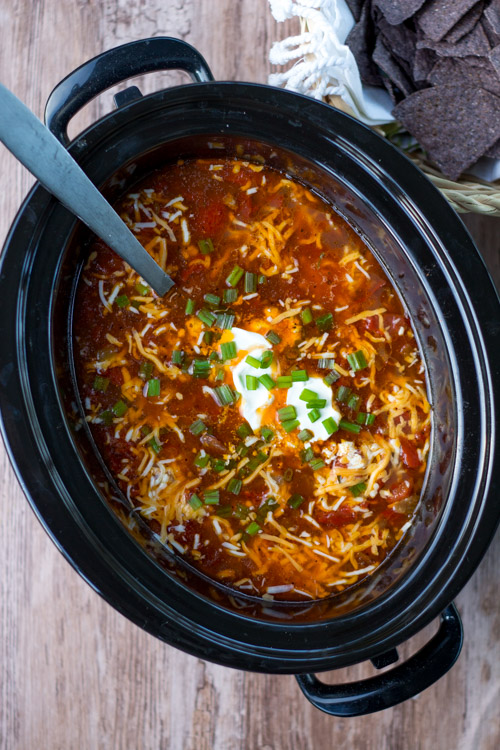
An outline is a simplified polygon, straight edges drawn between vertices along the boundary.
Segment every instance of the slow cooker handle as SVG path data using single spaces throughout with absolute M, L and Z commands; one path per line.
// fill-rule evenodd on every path
M 321 682 L 312 674 L 296 675 L 299 686 L 306 697 L 315 707 L 333 716 L 361 716 L 394 706 L 417 695 L 438 680 L 453 666 L 461 651 L 463 640 L 463 630 L 460 616 L 454 604 L 450 604 L 441 615 L 441 623 L 438 632 L 423 648 L 402 664 L 375 677 L 360 681 L 341 685 L 328 685 Z
M 195 82 L 206 82 L 215 80 L 203 56 L 193 47 L 184 41 L 168 37 L 156 37 L 131 42 L 103 52 L 73 71 L 54 88 L 47 101 L 45 112 L 45 123 L 51 131 L 66 147 L 69 143 L 67 132 L 67 126 L 72 117 L 88 102 L 107 89 L 131 77 L 159 70 L 179 69 L 188 73 Z

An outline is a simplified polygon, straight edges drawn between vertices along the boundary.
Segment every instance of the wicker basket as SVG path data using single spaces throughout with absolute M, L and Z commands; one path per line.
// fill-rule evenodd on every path
M 426 159 L 422 152 L 404 153 L 414 162 L 443 194 L 455 210 L 461 213 L 475 213 L 493 216 L 500 216 L 500 180 L 490 183 L 470 175 L 465 175 L 454 181 L 448 179 Z M 327 97 L 323 100 L 329 104 L 345 111 L 352 115 L 351 111 L 340 98 L 336 97 Z M 301 18 L 301 31 L 308 31 L 307 19 Z M 380 129 L 376 128 L 377 132 L 384 135 Z

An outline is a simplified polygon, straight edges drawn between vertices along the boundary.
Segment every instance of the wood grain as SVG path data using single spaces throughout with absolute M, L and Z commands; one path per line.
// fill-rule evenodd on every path
M 500 539 L 498 535 L 477 572 L 457 599 L 466 631 L 465 648 L 456 666 L 443 680 L 412 701 L 371 717 L 336 721 L 307 705 L 293 678 L 245 673 L 222 668 L 167 647 L 127 621 L 104 602 L 70 568 L 42 530 L 24 498 L 3 449 L 0 454 L 0 664 L 0 750 L 95 750 L 254 750 L 321 750 L 332 747 L 338 750 L 425 750 L 433 748 L 468 750 L 496 750 L 500 745 L 500 615 L 498 601 L 498 572 L 500 568 Z M 103 49 L 145 36 L 174 35 L 190 41 L 205 55 L 216 78 L 265 82 L 270 69 L 267 58 L 271 41 L 297 32 L 295 23 L 276 25 L 264 0 L 3 0 L 0 4 L 0 78 L 40 116 L 49 91 L 67 73 Z M 2 240 L 33 178 L 1 149 L 0 236 Z M 500 284 L 498 244 L 500 220 L 474 217 L 466 221 Z M 111 91 L 86 107 L 71 126 L 75 134 L 111 107 Z M 145 92 L 184 80 L 177 74 L 157 74 L 139 82 Z M 365 664 L 324 677 L 332 681 L 351 680 L 371 674 L 374 669 Z M 435 623 L 402 649 L 403 656 L 415 650 L 436 627 Z

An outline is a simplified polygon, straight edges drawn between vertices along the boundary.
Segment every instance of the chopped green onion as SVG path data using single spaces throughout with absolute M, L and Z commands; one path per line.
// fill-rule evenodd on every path
M 220 506 L 217 510 L 217 515 L 222 518 L 226 518 L 232 515 L 232 506 L 228 505 L 224 506 Z
M 227 487 L 228 491 L 237 496 L 240 493 L 242 485 L 242 481 L 238 479 L 233 477 L 229 482 Z
M 249 513 L 249 511 L 247 507 L 239 503 L 238 503 L 233 511 L 234 515 L 238 518 L 243 520 L 247 518 Z
M 230 360 L 235 358 L 237 352 L 236 345 L 234 341 L 225 342 L 220 345 L 221 355 L 223 360 Z
M 153 436 L 148 442 L 149 447 L 151 447 L 151 448 L 155 454 L 159 453 L 161 449 L 161 445 L 157 442 L 155 438 Z
M 283 475 L 284 480 L 288 482 L 292 480 L 293 478 L 294 472 L 292 468 L 287 468 L 289 469 L 286 469 Z
M 225 374 L 224 370 L 222 368 L 217 370 L 215 379 L 217 380 L 215 381 L 220 381 L 224 380 Z
M 327 369 L 331 368 L 333 364 L 333 360 L 329 358 L 320 358 L 317 363 L 318 368 L 321 369 Z
M 205 359 L 201 360 L 196 358 L 193 362 L 193 376 L 199 378 L 208 378 L 210 372 L 211 366 L 210 362 Z
M 214 389 L 217 402 L 222 406 L 228 405 L 234 402 L 235 398 L 234 392 L 228 384 L 222 384 L 224 385 L 218 386 Z
M 301 441 L 306 442 L 310 440 L 313 436 L 313 434 L 310 430 L 306 429 L 302 429 L 298 434 L 298 437 Z
M 352 423 L 344 419 L 340 419 L 339 427 L 353 433 L 358 434 L 361 430 L 361 426 L 357 424 Z
M 365 492 L 367 488 L 366 484 L 362 482 L 348 488 L 354 497 L 357 497 Z
M 256 456 L 252 457 L 246 466 L 249 470 L 251 472 L 255 471 L 258 467 L 267 460 L 268 456 L 263 452 L 259 452 Z
M 339 373 L 335 370 L 333 370 L 329 373 L 327 374 L 323 380 L 324 383 L 331 386 L 334 383 L 341 377 Z
M 252 391 L 257 390 L 259 383 L 257 377 L 249 374 L 248 374 L 246 376 L 246 389 Z
M 309 447 L 301 452 L 301 457 L 304 463 L 307 463 L 312 460 L 315 456 L 313 451 L 311 447 Z
M 292 379 L 291 375 L 285 375 L 283 376 L 278 376 L 277 381 L 277 387 L 280 388 L 290 388 L 292 385 Z
M 361 402 L 361 397 L 358 395 L 353 393 L 349 397 L 347 404 L 348 408 L 355 410 L 359 408 L 360 400 Z
M 203 500 L 205 504 L 219 504 L 219 489 L 213 490 L 207 490 L 202 494 Z
M 313 458 L 309 463 L 309 464 L 314 471 L 318 470 L 322 468 L 326 465 L 324 461 L 320 458 Z
M 321 415 L 320 416 L 320 411 L 316 409 L 312 409 L 308 414 L 309 420 L 313 423 L 319 419 Z
M 248 536 L 253 536 L 257 534 L 261 527 L 254 521 L 252 521 L 247 527 L 245 530 L 246 534 L 250 535 Z
M 146 424 L 141 427 L 141 434 L 145 436 L 151 433 L 151 427 L 150 427 Z
M 234 314 L 227 311 L 226 312 L 217 314 L 216 321 L 216 325 L 219 329 L 224 330 L 231 330 L 234 324 L 235 318 Z
M 144 379 L 147 380 L 150 378 L 153 372 L 153 363 L 149 361 L 145 361 L 140 363 L 139 370 L 139 376 Z
M 100 392 L 106 392 L 108 388 L 110 382 L 108 378 L 100 376 L 96 376 L 93 383 L 93 389 Z
M 112 406 L 112 410 L 116 417 L 120 418 L 121 417 L 127 412 L 128 408 L 127 404 L 122 400 L 120 400 Z
M 259 285 L 265 283 L 266 283 L 267 279 L 265 275 L 261 274 L 260 276 L 259 274 L 258 281 Z
M 249 452 L 251 447 L 247 446 L 246 446 L 244 442 L 240 442 L 236 447 L 237 452 L 241 457 L 245 457 Z
M 365 425 L 370 425 L 374 423 L 375 419 L 375 415 L 369 413 L 359 412 L 356 416 L 356 421 L 358 424 Z
M 160 381 L 157 377 L 148 381 L 147 382 L 147 397 L 156 397 L 160 395 Z
M 313 319 L 312 313 L 310 309 L 311 308 L 304 308 L 301 313 L 301 317 L 303 325 L 307 325 L 311 323 Z
M 203 335 L 203 342 L 208 345 L 212 344 L 214 340 L 215 334 L 213 331 L 205 331 Z
M 205 468 L 209 462 L 210 458 L 204 451 L 200 451 L 196 456 L 194 460 L 194 465 L 200 468 Z
M 195 309 L 195 304 L 193 300 L 189 299 L 186 302 L 185 311 L 185 315 L 190 315 L 194 313 Z
M 245 361 L 253 367 L 259 370 L 261 366 L 261 362 L 256 358 L 251 355 L 248 355 L 245 360 Z
M 297 428 L 300 424 L 299 420 L 297 419 L 291 419 L 293 420 L 288 420 L 284 421 L 281 425 L 284 430 L 288 433 L 292 431 Z
M 214 471 L 218 473 L 222 471 L 226 468 L 226 465 L 224 460 L 220 458 L 211 458 L 211 466 Z
M 265 502 L 261 505 L 257 511 L 257 518 L 260 523 L 264 522 L 267 517 L 268 512 L 270 511 L 272 512 L 279 505 L 273 497 L 268 497 Z
M 118 306 L 118 307 L 122 308 L 126 307 L 129 303 L 130 301 L 127 295 L 123 295 L 116 297 L 115 301 Z
M 130 302 L 130 305 L 136 309 L 138 309 L 139 310 L 142 304 L 142 302 L 137 300 L 134 300 Z
M 189 502 L 190 506 L 195 510 L 199 509 L 203 504 L 201 500 L 198 495 L 194 494 L 190 498 Z
M 257 274 L 250 272 L 246 272 L 244 282 L 244 289 L 245 293 L 252 293 L 256 292 L 257 288 Z
M 208 239 L 205 239 L 199 240 L 198 244 L 200 251 L 203 255 L 207 255 L 213 252 L 214 250 L 214 246 L 212 241 L 209 237 Z
M 355 352 L 347 355 L 347 359 L 352 370 L 357 371 L 366 368 L 368 365 L 364 352 L 362 350 L 358 350 Z
M 231 287 L 235 287 L 237 285 L 244 273 L 244 271 L 239 265 L 235 265 L 233 269 L 229 275 L 226 279 L 226 284 Z
M 271 330 L 267 333 L 265 337 L 272 345 L 276 345 L 280 343 L 281 342 L 281 338 L 276 332 Z
M 337 391 L 336 398 L 337 401 L 342 403 L 346 403 L 351 393 L 351 389 L 345 386 L 340 386 Z
M 325 428 L 329 436 L 338 430 L 338 426 L 334 419 L 332 417 L 328 417 L 328 418 L 322 421 L 322 424 Z
M 326 331 L 331 329 L 333 322 L 333 317 L 332 313 L 326 313 L 326 314 L 317 318 L 315 322 L 318 327 L 321 331 Z
M 318 398 L 318 394 L 315 392 L 307 388 L 305 388 L 302 392 L 299 397 L 300 400 L 304 401 L 309 402 L 317 398 Z
M 307 408 L 310 409 L 321 409 L 325 407 L 326 405 L 326 399 L 317 398 L 315 399 L 311 399 L 313 400 L 307 402 Z
M 249 424 L 247 422 L 243 422 L 236 428 L 236 432 L 241 439 L 243 439 L 249 436 L 253 435 L 253 431 Z
M 106 426 L 110 426 L 113 422 L 113 418 L 114 418 L 113 412 L 109 410 L 105 410 L 99 415 L 101 420 Z
M 291 372 L 292 381 L 295 382 L 304 382 L 308 381 L 309 377 L 306 370 L 296 370 Z
M 260 360 L 260 367 L 263 369 L 269 367 L 273 359 L 273 352 L 268 350 L 264 352 L 263 353 Z
M 197 312 L 197 317 L 206 325 L 210 327 L 216 322 L 217 316 L 205 308 L 204 308 Z
M 183 361 L 185 356 L 185 352 L 182 350 L 177 349 L 173 351 L 172 356 L 172 363 L 178 365 L 182 364 Z
M 294 509 L 297 509 L 305 500 L 305 498 L 301 495 L 297 493 L 295 493 L 289 498 L 288 502 L 288 506 Z
M 207 428 L 203 421 L 199 419 L 196 420 L 190 425 L 189 430 L 192 434 L 196 436 L 202 434 Z
M 229 304 L 233 303 L 237 300 L 238 296 L 238 291 L 235 289 L 231 288 L 223 291 L 223 300 L 224 302 Z
M 260 433 L 263 439 L 268 443 L 273 438 L 275 434 L 273 430 L 266 426 L 265 426 L 260 429 Z
M 271 390 L 275 385 L 275 384 L 274 380 L 270 377 L 270 375 L 266 373 L 258 378 L 259 380 L 264 386 L 267 390 Z
M 147 296 L 150 294 L 150 290 L 148 286 L 145 285 L 140 282 L 136 282 L 135 287 L 136 291 L 138 292 L 140 296 Z
M 211 307 L 214 309 L 218 307 L 221 301 L 220 297 L 216 295 L 211 293 L 206 293 L 203 298 L 206 303 Z
M 297 413 L 295 407 L 292 405 L 287 405 L 287 406 L 280 408 L 277 412 L 279 418 L 281 422 L 292 419 L 296 419 Z

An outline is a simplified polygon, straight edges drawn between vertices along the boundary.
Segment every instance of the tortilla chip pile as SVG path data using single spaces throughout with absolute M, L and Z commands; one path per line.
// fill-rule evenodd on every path
M 356 22 L 346 41 L 356 59 L 362 80 L 365 84 L 386 87 L 395 105 L 393 115 L 418 142 L 445 175 L 454 181 L 483 155 L 500 158 L 500 0 L 346 0 Z

